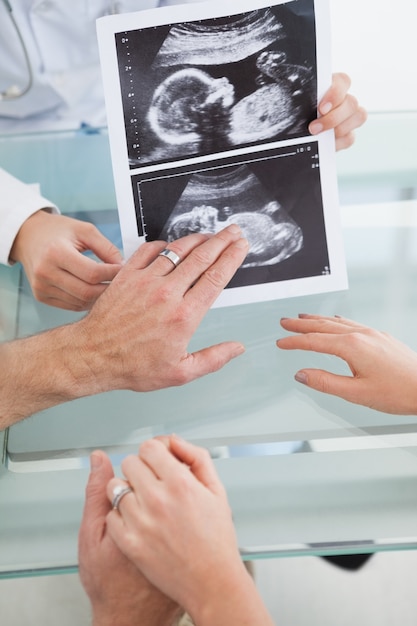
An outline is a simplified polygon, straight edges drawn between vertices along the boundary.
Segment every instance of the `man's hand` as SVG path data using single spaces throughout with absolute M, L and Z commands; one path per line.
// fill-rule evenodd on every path
M 169 259 L 158 255 L 166 246 L 165 242 L 156 241 L 144 244 L 130 259 L 88 315 L 79 322 L 85 341 L 79 356 L 84 362 L 97 386 L 95 392 L 111 389 L 129 389 L 137 391 L 149 391 L 183 384 L 217 370 L 245 350 L 238 342 L 225 342 L 190 354 L 187 350 L 188 344 L 205 314 L 235 273 L 247 254 L 248 244 L 246 239 L 242 239 L 239 227 L 232 225 L 212 237 L 196 233 L 170 243 L 168 248 L 180 256 L 181 262 L 176 268 Z
M 248 241 L 241 238 L 241 229 L 233 225 L 211 237 L 195 234 L 168 244 L 170 249 L 180 256 L 181 262 L 177 267 L 167 258 L 158 255 L 167 244 L 158 241 L 144 244 L 122 268 L 85 318 L 77 322 L 16 341 L 0 344 L 0 376 L 3 383 L 0 389 L 0 428 L 4 428 L 36 412 L 70 400 L 116 389 L 147 391 L 183 384 L 219 369 L 244 351 L 243 345 L 232 340 L 191 353 L 187 351 L 190 340 L 205 314 L 244 260 L 248 250 Z

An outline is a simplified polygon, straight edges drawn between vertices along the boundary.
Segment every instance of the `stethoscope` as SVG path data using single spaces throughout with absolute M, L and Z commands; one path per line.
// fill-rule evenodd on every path
M 14 84 L 9 87 L 4 91 L 0 93 L 0 101 L 15 100 L 27 94 L 33 86 L 34 76 L 33 68 L 30 60 L 28 51 L 19 27 L 14 17 L 12 7 L 9 0 L 1 0 L 5 6 L 16 33 L 19 40 L 24 57 L 27 70 L 27 74 L 28 78 L 27 83 L 24 87 L 20 87 Z M 111 14 L 119 13 L 120 11 L 119 2 L 112 0 L 109 4 L 109 8 L 108 13 Z
M 27 70 L 28 78 L 26 86 L 20 87 L 16 85 L 12 85 L 2 92 L 0 92 L 0 101 L 17 99 L 29 92 L 33 84 L 33 69 L 30 60 L 27 48 L 17 23 L 14 17 L 11 5 L 10 6 L 9 0 L 2 0 L 10 17 L 12 23 L 20 43 L 24 57 Z

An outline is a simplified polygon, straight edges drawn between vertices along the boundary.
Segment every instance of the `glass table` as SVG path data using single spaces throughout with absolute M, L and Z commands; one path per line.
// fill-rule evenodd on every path
M 302 366 L 316 366 L 344 373 L 346 364 L 325 355 L 279 352 L 274 341 L 283 334 L 278 319 L 304 312 L 346 316 L 387 331 L 417 349 L 417 201 L 412 198 L 417 176 L 417 161 L 411 149 L 395 167 L 389 151 L 385 162 L 375 144 L 381 119 L 376 116 L 350 153 L 338 158 L 342 201 L 355 195 L 355 204 L 341 206 L 350 287 L 345 291 L 273 302 L 210 310 L 192 342 L 191 350 L 234 337 L 246 343 L 246 353 L 217 373 L 186 386 L 145 394 L 118 391 L 83 399 L 44 411 L 1 433 L 2 462 L 0 468 L 0 577 L 71 571 L 77 568 L 77 535 L 83 504 L 90 450 L 100 447 L 110 454 L 118 474 L 121 458 L 137 449 L 141 441 L 158 434 L 174 432 L 209 449 L 228 492 L 243 558 L 363 552 L 417 547 L 417 418 L 382 414 L 307 389 L 294 381 L 294 373 Z M 92 221 L 119 246 L 120 238 L 107 135 L 105 131 L 0 137 L 0 164 L 27 183 L 41 182 L 42 193 L 57 203 L 65 213 Z M 0 269 L 1 340 L 24 335 L 77 319 L 80 315 L 54 309 L 35 302 L 19 266 Z M 377 163 L 368 157 L 374 146 L 379 159 Z M 404 123 L 404 132 L 410 132 L 410 120 L 396 120 Z M 380 203 L 381 188 L 391 200 Z

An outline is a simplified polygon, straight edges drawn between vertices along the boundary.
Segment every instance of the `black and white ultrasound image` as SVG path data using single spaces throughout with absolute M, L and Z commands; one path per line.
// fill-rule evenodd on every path
M 284 4 L 231 16 L 129 31 L 115 35 L 129 160 L 131 168 L 222 152 L 236 148 L 304 136 L 310 121 L 316 117 L 316 58 L 314 0 L 295 0 Z
M 238 223 L 249 242 L 249 254 L 228 287 L 245 286 L 329 274 L 330 270 L 323 211 L 317 142 L 310 143 L 261 151 L 251 155 L 222 159 L 197 167 L 192 165 L 173 168 L 168 173 L 134 174 L 132 180 L 139 234 L 150 240 L 161 239 L 170 241 L 194 232 L 215 233 L 232 223 Z

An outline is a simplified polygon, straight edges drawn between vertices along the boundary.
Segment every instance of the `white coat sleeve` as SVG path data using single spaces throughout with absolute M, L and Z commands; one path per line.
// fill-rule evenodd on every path
M 44 209 L 50 212 L 57 213 L 59 212 L 56 206 L 48 200 L 42 197 L 32 185 L 26 185 L 0 168 L 0 263 L 5 264 L 10 264 L 9 258 L 11 249 L 17 234 L 20 228 L 27 218 L 39 210 Z

